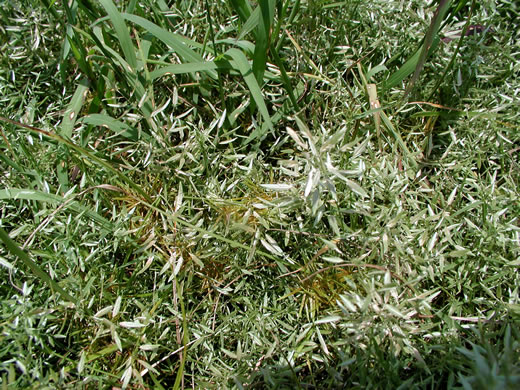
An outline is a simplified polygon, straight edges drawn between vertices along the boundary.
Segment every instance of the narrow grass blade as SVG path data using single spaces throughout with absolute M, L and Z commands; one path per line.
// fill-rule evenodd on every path
M 386 114 L 381 110 L 381 118 L 385 126 L 395 139 L 397 142 L 406 159 L 411 166 L 415 168 L 417 167 L 417 163 L 414 157 L 409 150 L 406 145 Z
M 227 238 L 221 235 L 195 225 L 191 223 L 186 221 L 179 216 L 175 213 L 169 212 L 155 206 L 141 199 L 135 199 L 150 209 L 155 211 L 161 214 L 170 219 L 176 223 L 203 234 L 214 238 L 217 240 L 228 243 L 234 248 L 238 248 L 247 250 L 251 250 L 250 246 L 241 243 Z M 266 252 L 257 249 L 255 252 L 272 260 L 278 260 L 277 258 L 270 254 Z
M 99 126 L 112 130 L 116 135 L 120 135 L 130 140 L 134 141 L 138 141 L 139 135 L 137 129 L 133 128 L 125 123 L 117 120 L 107 115 L 103 114 L 90 114 L 79 119 L 78 122 L 88 124 L 88 125 Z M 141 136 L 145 141 L 151 138 L 148 134 L 142 133 Z
M 225 53 L 233 59 L 231 63 L 242 75 L 251 93 L 252 97 L 259 109 L 261 115 L 271 130 L 274 131 L 269 113 L 262 94 L 261 89 L 256 79 L 253 74 L 248 61 L 244 54 L 239 49 L 232 48 Z
M 203 62 L 203 58 L 188 46 L 201 47 L 202 46 L 186 38 L 174 33 L 170 32 L 139 16 L 128 14 L 121 14 L 124 18 L 140 26 L 145 29 L 151 34 L 168 46 L 175 50 L 175 51 L 181 58 L 187 62 Z M 218 77 L 216 72 L 208 71 L 210 76 L 215 79 Z
M 435 85 L 430 92 L 429 96 L 425 99 L 427 101 L 431 100 L 432 96 L 438 89 L 444 80 L 449 71 L 451 70 L 455 62 L 455 60 L 458 56 L 463 42 L 469 29 L 471 21 L 471 18 L 474 12 L 476 5 L 476 0 L 472 0 L 471 7 L 467 16 L 467 20 L 460 37 L 458 41 L 457 46 L 453 53 L 449 63 L 445 68 L 442 74 L 438 79 Z M 465 1 L 461 3 L 465 3 Z M 457 12 L 458 8 L 455 12 Z
M 270 43 L 270 33 L 274 15 L 274 0 L 260 0 L 259 5 L 261 12 L 261 19 L 258 24 L 255 45 L 255 49 L 253 57 L 253 63 L 252 70 L 259 85 L 262 85 L 263 81 L 263 76 L 265 71 L 267 60 L 267 54 Z
M 5 188 L 0 190 L 0 200 L 16 200 L 20 199 L 41 202 L 47 202 L 53 204 L 60 205 L 71 200 L 60 196 L 31 189 L 19 188 Z M 71 209 L 78 214 L 82 213 L 98 224 L 103 228 L 109 230 L 113 228 L 113 226 L 111 222 L 89 208 L 78 202 L 72 201 L 67 205 L 67 209 Z
M 243 25 L 237 40 L 241 40 L 242 39 L 249 33 L 255 29 L 258 25 L 260 21 L 261 17 L 261 11 L 259 6 L 257 6 Z
M 78 303 L 77 300 L 70 295 L 64 290 L 41 268 L 30 258 L 28 254 L 21 249 L 16 242 L 12 240 L 4 229 L 0 227 L 0 238 L 4 243 L 9 252 L 21 259 L 24 264 L 32 271 L 32 273 L 44 282 L 48 284 L 51 289 L 59 293 L 64 300 L 74 303 L 77 307 Z
M 425 38 L 415 69 L 414 73 L 405 91 L 403 98 L 403 101 L 411 91 L 421 72 L 428 56 L 432 51 L 432 47 L 434 42 L 434 38 L 438 36 L 438 32 L 442 21 L 452 2 L 451 0 L 440 0 L 439 5 L 435 12 Z
M 136 183 L 121 172 L 113 167 L 112 165 L 103 159 L 98 157 L 91 153 L 86 149 L 81 147 L 66 139 L 56 134 L 31 126 L 6 118 L 0 116 L 0 120 L 7 122 L 45 136 L 59 143 L 67 146 L 76 151 L 84 160 L 88 164 L 96 163 L 111 172 L 139 194 L 146 200 L 151 200 L 150 196 L 145 192 Z
M 130 71 L 136 70 L 137 64 L 137 60 L 134 47 L 127 27 L 121 14 L 111 0 L 99 0 L 101 4 L 106 11 L 113 25 L 115 30 L 126 60 L 131 67 Z
M 384 84 L 385 90 L 392 88 L 403 82 L 407 77 L 413 73 L 417 66 L 422 49 L 422 45 L 401 67 L 388 78 Z M 432 50 L 437 46 L 440 40 L 437 36 L 432 44 Z

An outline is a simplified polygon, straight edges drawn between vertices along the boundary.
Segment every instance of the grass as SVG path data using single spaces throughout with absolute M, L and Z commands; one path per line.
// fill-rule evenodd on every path
M 441 1 L 437 3 L 385 1 L 178 1 L 118 1 L 22 2 L 11 0 L 1 6 L 0 127 L 0 224 L 1 306 L 0 381 L 3 388 L 415 388 L 514 389 L 520 385 L 519 279 L 520 239 L 520 154 L 518 6 L 513 2 Z

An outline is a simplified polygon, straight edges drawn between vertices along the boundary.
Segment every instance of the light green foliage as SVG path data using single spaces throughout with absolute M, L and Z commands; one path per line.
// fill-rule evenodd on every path
M 512 389 L 520 387 L 520 272 L 520 160 L 519 74 L 518 6 L 512 1 L 303 1 L 293 0 L 147 1 L 124 0 L 12 1 L 3 2 L 0 13 L 0 267 L 2 277 L 0 319 L 0 381 L 2 388 L 279 388 L 419 388 Z

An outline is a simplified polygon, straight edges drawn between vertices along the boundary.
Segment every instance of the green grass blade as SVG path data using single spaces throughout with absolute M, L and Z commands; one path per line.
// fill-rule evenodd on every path
M 246 22 L 250 16 L 252 11 L 252 10 L 251 6 L 247 0 L 230 0 L 230 2 L 235 11 L 239 16 L 239 18 L 243 21 L 241 22 Z
M 16 242 L 12 240 L 4 229 L 0 227 L 0 238 L 4 243 L 8 251 L 15 256 L 16 256 L 31 270 L 33 274 L 47 284 L 48 284 L 51 289 L 59 293 L 64 300 L 74 303 L 77 307 L 78 303 L 77 300 L 70 295 L 64 290 L 41 268 L 31 259 L 27 253 L 20 248 Z
M 87 94 L 89 90 L 89 81 L 86 79 L 82 79 L 79 84 L 65 112 L 60 129 L 60 135 L 67 139 L 71 139 L 74 126 L 75 125 L 77 116 L 83 106 Z M 56 169 L 59 183 L 60 183 L 62 192 L 67 192 L 69 188 L 68 171 L 68 164 L 66 160 L 61 158 L 58 158 Z M 67 155 L 66 150 L 63 154 Z
M 70 102 L 65 111 L 61 126 L 60 127 L 60 135 L 67 139 L 72 139 L 72 133 L 76 120 L 78 114 L 83 106 L 85 98 L 88 93 L 89 89 L 89 81 L 86 79 L 82 79 L 79 84 Z
M 112 223 L 108 220 L 84 205 L 69 198 L 65 198 L 60 196 L 31 189 L 25 188 L 5 188 L 0 190 L 0 200 L 19 200 L 17 199 L 49 203 L 57 205 L 61 205 L 68 201 L 67 209 L 73 210 L 77 214 L 81 213 L 87 216 L 93 221 L 99 224 L 101 228 L 108 230 L 112 229 L 113 227 Z
M 452 2 L 451 0 L 441 0 L 438 7 L 435 12 L 428 30 L 425 36 L 424 42 L 412 77 L 405 91 L 403 98 L 404 101 L 412 89 L 415 83 L 418 79 L 423 68 L 427 58 L 433 50 L 433 45 L 435 37 L 438 37 L 439 28 Z
M 103 114 L 90 114 L 79 119 L 78 122 L 88 124 L 88 125 L 99 126 L 107 128 L 113 131 L 116 135 L 120 135 L 130 140 L 135 141 L 139 140 L 139 134 L 137 130 L 123 122 L 117 120 L 107 115 Z M 151 137 L 148 134 L 142 133 L 141 136 L 145 141 L 150 140 Z
M 139 186 L 132 180 L 115 168 L 109 163 L 103 159 L 96 156 L 89 151 L 58 135 L 44 130 L 2 117 L 0 117 L 0 120 L 13 124 L 49 138 L 72 149 L 78 153 L 80 157 L 82 157 L 86 164 L 91 164 L 93 162 L 103 167 L 111 172 L 139 194 L 146 200 L 151 200 L 150 196 Z
M 228 70 L 233 69 L 230 63 L 226 61 L 219 61 L 218 63 L 211 61 L 206 62 L 190 63 L 180 64 L 176 64 L 163 67 L 156 70 L 150 73 L 152 80 L 156 79 L 163 76 L 170 74 L 182 74 L 198 72 L 206 71 L 210 71 L 219 69 L 224 70 Z
M 124 54 L 126 60 L 130 66 L 132 71 L 136 69 L 137 65 L 137 60 L 135 50 L 127 27 L 121 14 L 111 0 L 99 0 L 101 4 L 106 11 L 112 23 Z
M 251 93 L 251 95 L 256 104 L 261 115 L 271 130 L 274 131 L 269 113 L 262 94 L 261 89 L 255 77 L 254 76 L 248 61 L 244 54 L 239 49 L 232 48 L 225 53 L 233 59 L 231 63 L 242 75 Z
M 261 11 L 259 6 L 257 6 L 243 25 L 237 40 L 241 40 L 242 39 L 249 33 L 255 29 L 258 25 L 260 21 L 261 17 Z
M 418 167 L 414 157 L 409 150 L 400 135 L 397 131 L 384 111 L 380 111 L 380 117 L 385 126 L 392 135 L 397 142 L 407 162 L 414 168 Z
M 151 34 L 168 46 L 172 48 L 181 58 L 187 62 L 203 62 L 203 58 L 188 46 L 201 46 L 186 38 L 174 33 L 170 32 L 139 16 L 128 14 L 122 14 L 123 18 L 132 22 L 140 26 L 145 29 Z M 218 73 L 209 71 L 209 75 L 216 80 Z
M 385 91 L 396 86 L 401 83 L 417 69 L 420 57 L 424 47 L 422 44 L 421 46 L 404 64 L 385 81 L 384 85 Z M 430 50 L 432 52 L 436 49 L 440 41 L 439 36 L 434 36 L 432 44 Z
M 253 57 L 253 64 L 252 69 L 258 84 L 263 85 L 263 78 L 266 66 L 268 49 L 270 45 L 270 36 L 271 26 L 273 22 L 274 14 L 274 0 L 259 0 L 259 7 L 261 11 L 261 19 L 257 27 L 257 31 L 255 43 L 255 49 Z
M 441 75 L 438 79 L 435 85 L 426 99 L 426 101 L 430 101 L 433 95 L 438 89 L 443 82 L 445 78 L 448 73 L 452 68 L 455 62 L 455 60 L 459 55 L 462 44 L 465 38 L 469 28 L 471 22 L 471 18 L 474 12 L 476 5 L 476 0 L 472 0 L 471 7 L 467 16 L 467 20 L 457 44 L 457 46 L 453 53 L 449 63 L 444 69 L 443 73 Z M 456 13 L 461 5 L 461 4 L 458 5 Z M 466 1 L 460 3 L 464 3 L 465 5 Z

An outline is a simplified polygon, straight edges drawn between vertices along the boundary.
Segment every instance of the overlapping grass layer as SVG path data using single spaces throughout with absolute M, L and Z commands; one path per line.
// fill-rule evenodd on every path
M 354 388 L 518 388 L 520 384 L 519 284 L 520 248 L 520 155 L 518 5 L 514 2 L 441 1 L 437 3 L 388 1 L 158 1 L 75 0 L 64 2 L 13 1 L 2 2 L 0 34 L 1 185 L 0 224 L 3 230 L 0 257 L 2 280 L 0 364 L 2 388 Z

